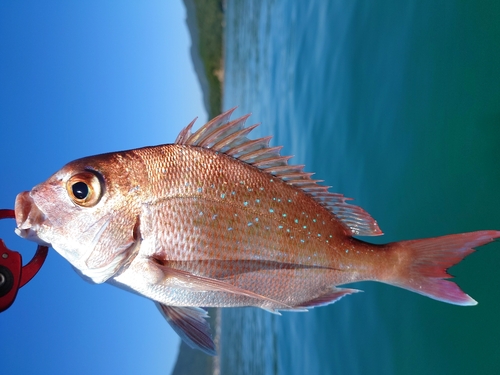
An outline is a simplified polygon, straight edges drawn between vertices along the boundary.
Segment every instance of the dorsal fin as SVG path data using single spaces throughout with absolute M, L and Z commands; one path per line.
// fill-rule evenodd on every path
M 203 147 L 226 154 L 258 168 L 265 172 L 277 177 L 307 194 L 335 215 L 350 231 L 352 235 L 365 236 L 374 236 L 383 234 L 375 220 L 361 207 L 347 203 L 349 199 L 340 194 L 328 192 L 329 187 L 317 184 L 323 180 L 311 180 L 312 173 L 303 172 L 304 165 L 289 165 L 288 161 L 292 156 L 280 156 L 281 146 L 275 147 L 269 147 L 270 136 L 253 140 L 245 136 L 259 124 L 256 124 L 245 128 L 244 125 L 250 114 L 232 121 L 228 120 L 236 108 L 232 108 L 213 119 L 192 134 L 191 131 L 194 121 L 181 131 L 175 142 L 176 144 L 180 144 Z

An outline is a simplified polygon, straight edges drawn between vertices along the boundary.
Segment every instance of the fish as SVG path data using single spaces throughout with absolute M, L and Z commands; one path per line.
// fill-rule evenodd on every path
M 281 156 L 281 146 L 270 146 L 271 136 L 251 140 L 247 136 L 258 124 L 244 126 L 249 115 L 230 120 L 234 108 L 221 114 L 193 132 L 193 121 L 181 131 L 174 143 L 85 157 L 68 163 L 44 182 L 17 195 L 15 203 L 16 233 L 23 238 L 51 247 L 67 260 L 81 277 L 93 283 L 108 283 L 152 300 L 170 325 L 188 345 L 211 355 L 216 355 L 216 348 L 210 330 L 206 308 L 254 306 L 278 314 L 282 311 L 303 311 L 330 304 L 359 291 L 342 285 L 363 281 L 376 281 L 403 288 L 446 303 L 467 306 L 477 302 L 461 290 L 446 270 L 480 247 L 500 237 L 500 231 L 487 230 L 423 239 L 394 242 L 381 245 L 363 241 L 357 237 L 383 235 L 377 223 L 363 208 L 350 203 L 344 195 L 331 192 L 300 165 L 289 164 L 290 156 Z

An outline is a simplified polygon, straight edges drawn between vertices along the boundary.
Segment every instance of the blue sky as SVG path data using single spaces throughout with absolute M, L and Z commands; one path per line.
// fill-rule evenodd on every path
M 198 115 L 200 126 L 206 119 L 200 88 L 194 72 L 189 52 L 191 43 L 185 22 L 185 9 L 182 1 L 17 1 L 5 0 L 0 3 L 0 160 L 2 171 L 0 190 L 0 208 L 13 208 L 16 194 L 41 182 L 72 159 L 99 153 L 173 142 L 180 129 Z M 20 291 L 14 305 L 0 316 L 0 360 L 4 374 L 26 374 L 31 373 L 70 374 L 168 374 L 175 362 L 179 340 L 150 301 L 107 285 L 92 285 L 83 281 L 55 251 L 50 250 L 45 264 L 38 275 Z M 26 263 L 34 254 L 35 244 L 15 237 L 13 220 L 3 220 L 0 224 L 0 234 L 9 248 L 19 251 Z

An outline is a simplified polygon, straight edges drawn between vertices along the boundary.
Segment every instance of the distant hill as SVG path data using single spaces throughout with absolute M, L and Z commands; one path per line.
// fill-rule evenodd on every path
M 209 114 L 209 117 L 214 117 L 222 112 L 222 96 L 224 73 L 223 41 L 224 31 L 224 4 L 223 0 L 183 0 L 187 13 L 186 21 L 192 41 L 191 50 L 190 50 L 195 70 L 202 88 L 205 106 Z

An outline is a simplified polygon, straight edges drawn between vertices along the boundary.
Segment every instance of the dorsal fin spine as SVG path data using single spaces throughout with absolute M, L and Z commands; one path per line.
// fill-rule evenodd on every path
M 219 127 L 202 139 L 200 139 L 199 144 L 201 147 L 210 148 L 211 144 L 215 139 L 219 139 L 223 136 L 225 132 L 229 132 L 234 129 L 240 130 L 244 125 L 247 119 L 251 115 L 247 115 L 239 118 Z
M 179 144 L 184 144 L 187 140 L 189 138 L 191 129 L 197 119 L 197 117 L 190 122 L 179 134 L 174 143 Z
M 260 149 L 240 156 L 240 159 L 246 162 L 251 163 L 255 166 L 255 162 L 262 160 L 264 157 L 268 158 L 271 156 L 280 156 L 280 151 L 282 148 L 282 146 L 274 146 L 276 147 L 272 147 Z M 290 158 L 292 157 L 291 155 Z
M 212 129 L 216 128 L 227 121 L 236 108 L 235 107 L 227 111 L 214 118 L 206 124 L 206 125 L 199 129 L 187 139 L 186 144 L 197 145 L 199 144 L 199 142 L 207 132 L 210 133 Z
M 272 136 L 269 136 L 257 139 L 248 141 L 230 149 L 225 153 L 231 156 L 238 158 L 240 156 L 237 154 L 243 154 L 249 151 L 254 151 L 259 149 L 268 147 L 269 142 Z
M 277 165 L 275 164 L 281 163 L 286 166 L 287 161 L 293 156 L 280 156 L 278 157 L 274 157 L 266 159 L 261 159 L 255 162 L 252 162 L 252 166 L 253 165 L 260 168 L 267 165 Z
M 244 142 L 246 135 L 256 128 L 260 124 L 255 124 L 245 128 L 244 128 L 232 134 L 221 140 L 212 146 L 212 149 L 216 151 L 224 152 L 229 149 Z

